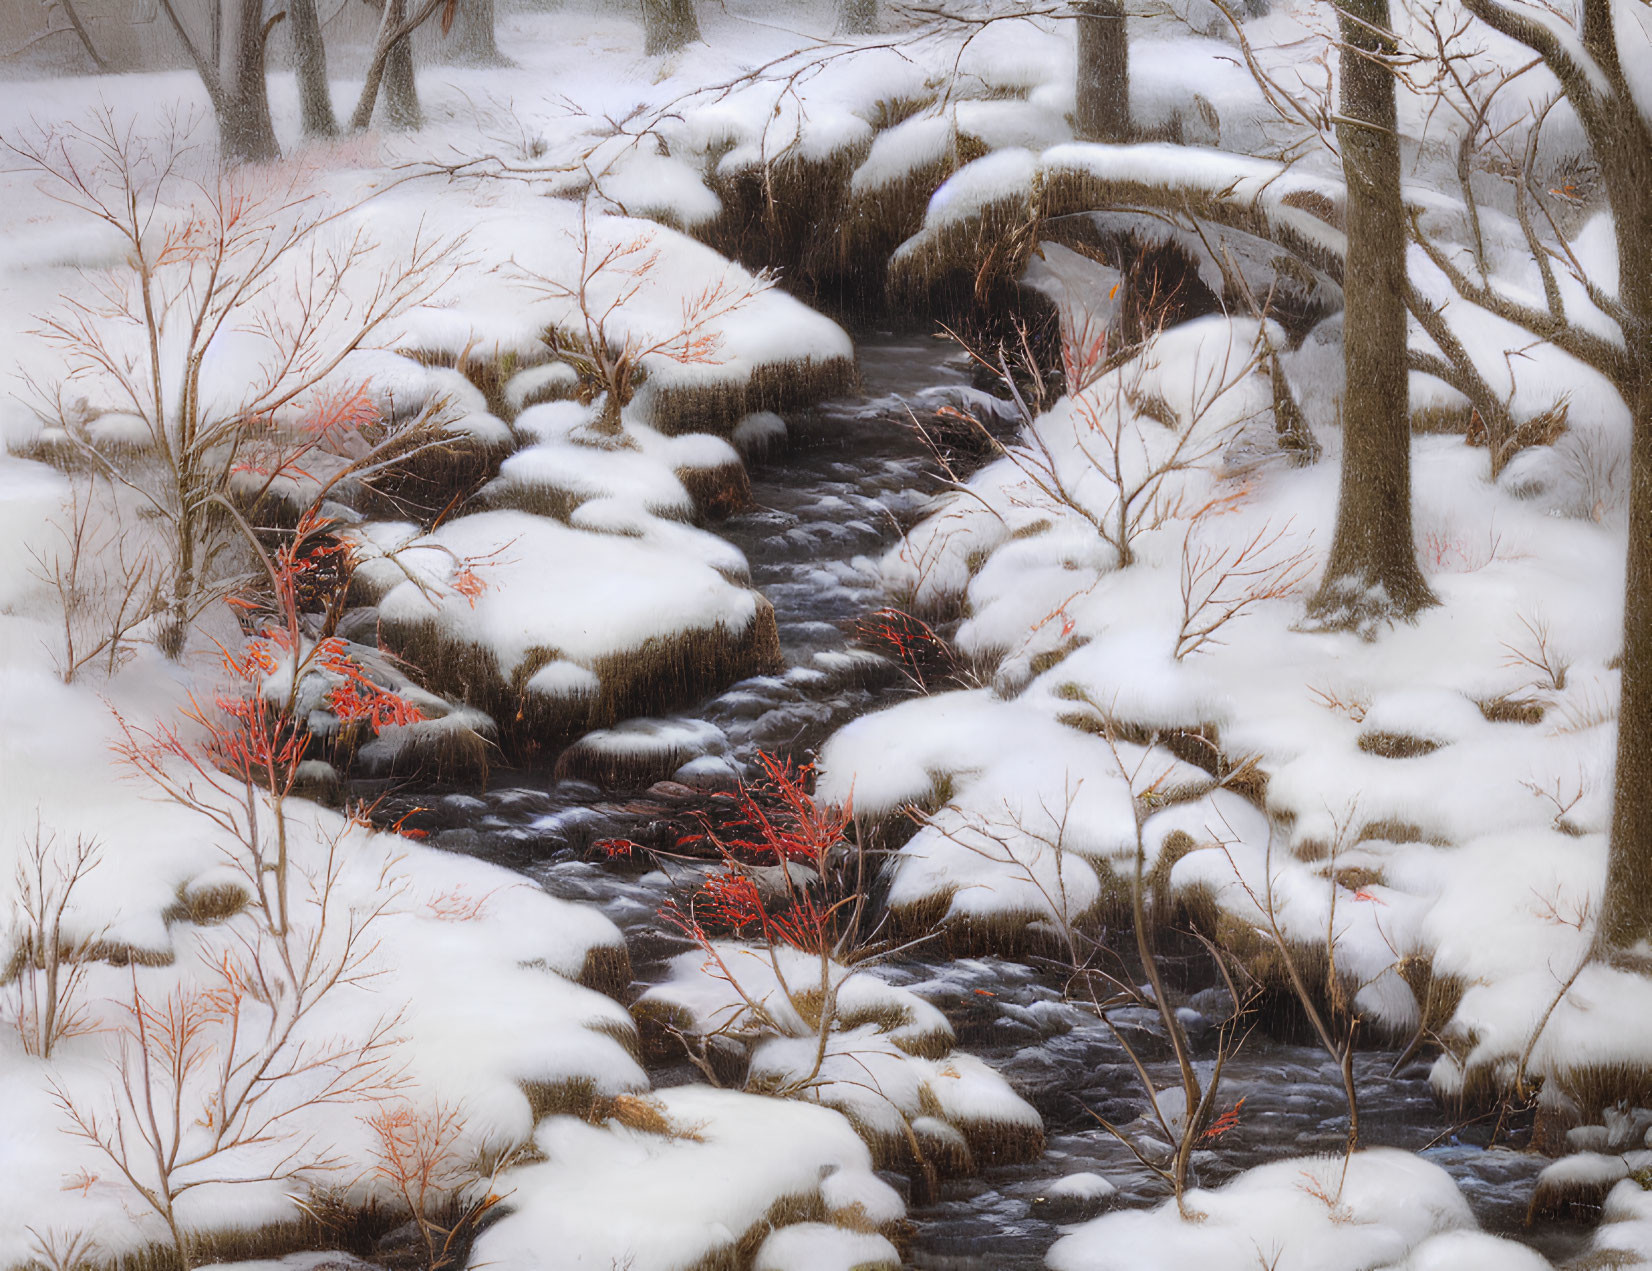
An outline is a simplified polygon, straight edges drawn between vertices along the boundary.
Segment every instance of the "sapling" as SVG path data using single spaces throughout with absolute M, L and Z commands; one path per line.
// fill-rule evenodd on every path
M 1098 1123 L 1132 1153 L 1141 1165 L 1170 1188 L 1182 1217 L 1196 1217 L 1185 1205 L 1194 1151 L 1238 1126 L 1244 1099 L 1218 1114 L 1225 1065 L 1243 1042 L 1256 992 L 1254 985 L 1241 988 L 1230 955 L 1196 933 L 1229 993 L 1232 1011 L 1217 1029 L 1215 1053 L 1208 1078 L 1201 1078 L 1194 1061 L 1194 1045 L 1167 992 L 1154 939 L 1160 901 L 1148 899 L 1153 887 L 1147 856 L 1146 821 L 1164 806 L 1164 785 L 1169 769 L 1150 777 L 1147 765 L 1166 753 L 1149 743 L 1137 764 L 1128 764 L 1110 721 L 1105 733 L 1118 773 L 1130 790 L 1135 837 L 1128 869 L 1130 916 L 1136 956 L 1147 983 L 1138 987 L 1127 974 L 1107 972 L 1097 961 L 1110 951 L 1093 928 L 1088 911 L 1074 902 L 1067 883 L 1070 827 L 1081 784 L 1068 778 L 1060 806 L 1041 802 L 1035 821 L 1007 807 L 1001 822 L 971 814 L 961 828 L 945 825 L 930 815 L 919 819 L 951 840 L 1027 882 L 1044 904 L 1040 919 L 1054 930 L 1061 951 L 1053 960 L 1065 977 L 1067 998 L 1102 1022 L 1124 1052 L 1145 1096 L 1148 1119 L 1171 1146 L 1168 1159 L 1149 1154 L 1125 1129 L 1091 1111 Z M 1175 1062 L 1177 1081 L 1169 1090 L 1159 1089 L 1140 1046 L 1113 1019 L 1115 1011 L 1145 1010 L 1156 1016 Z M 1050 872 L 1036 868 L 1037 860 L 1047 855 L 1056 863 Z
M 1022 415 L 1024 426 L 1016 443 L 1002 443 L 968 412 L 954 412 L 979 431 L 996 453 L 1010 462 L 1036 494 L 1053 507 L 1081 517 L 1115 553 L 1119 569 L 1135 563 L 1137 541 L 1148 532 L 1197 516 L 1205 504 L 1189 500 L 1177 479 L 1219 454 L 1232 428 L 1207 426 L 1219 405 L 1262 367 L 1269 353 L 1265 328 L 1259 323 L 1254 341 L 1246 348 L 1230 339 L 1212 364 L 1197 359 L 1187 374 L 1194 387 L 1185 418 L 1152 390 L 1151 380 L 1161 369 L 1157 343 L 1167 330 L 1167 302 L 1162 299 L 1143 310 L 1146 333 L 1140 343 L 1117 348 L 1104 321 L 1089 315 L 1070 316 L 1062 322 L 1062 360 L 1073 419 L 1071 456 L 1057 453 L 1002 350 L 995 363 L 978 352 L 972 355 L 998 377 Z M 1086 488 L 1099 476 L 1100 495 Z
M 1146 824 L 1163 803 L 1159 795 L 1166 774 L 1146 780 L 1146 766 L 1156 751 L 1149 745 L 1136 765 L 1126 764 L 1110 725 L 1107 737 L 1116 765 L 1130 786 L 1134 826 L 1134 849 L 1130 872 L 1130 909 L 1137 957 L 1146 980 L 1145 991 L 1086 963 L 1074 966 L 1074 982 L 1088 1007 L 1104 1022 L 1124 1050 L 1146 1095 L 1150 1114 L 1173 1148 L 1169 1163 L 1149 1158 L 1124 1131 L 1092 1112 L 1097 1121 L 1132 1152 L 1143 1165 L 1170 1186 L 1181 1217 L 1194 1218 L 1186 1203 L 1192 1158 L 1199 1144 L 1222 1134 L 1238 1122 L 1243 1100 L 1217 1115 L 1226 1062 L 1243 1042 L 1248 1030 L 1248 1016 L 1256 995 L 1253 987 L 1242 992 L 1226 954 L 1209 939 L 1198 937 L 1213 961 L 1230 998 L 1231 1014 L 1220 1024 L 1209 1078 L 1202 1081 L 1193 1061 L 1193 1047 L 1185 1025 L 1169 999 L 1153 937 L 1157 915 L 1149 910 Z M 1113 1021 L 1110 1012 L 1123 1006 L 1148 1007 L 1157 1014 L 1175 1060 L 1182 1111 L 1179 1120 L 1169 1113 L 1140 1053 Z M 1110 989 L 1107 998 L 1097 992 L 1098 983 Z
M 1315 561 L 1309 547 L 1290 549 L 1291 520 L 1277 528 L 1265 522 L 1247 542 L 1219 545 L 1204 540 L 1201 534 L 1211 513 L 1203 510 L 1193 517 L 1182 545 L 1180 579 L 1182 614 L 1173 655 L 1179 661 L 1200 650 L 1225 643 L 1224 629 L 1258 604 L 1294 595 L 1311 571 Z
M 287 440 L 296 415 L 337 374 L 347 357 L 379 335 L 399 315 L 434 298 L 456 270 L 456 244 L 417 232 L 398 260 L 380 267 L 377 246 L 364 230 L 344 228 L 355 206 L 325 207 L 302 166 L 190 175 L 199 164 L 186 119 L 154 139 L 102 109 L 85 122 L 42 126 L 30 134 L 0 138 L 0 147 L 23 168 L 39 174 L 43 191 L 67 210 L 114 235 L 124 251 L 120 264 L 101 272 L 83 271 L 82 285 L 40 318 L 39 337 L 64 360 L 64 379 L 33 382 L 39 411 L 58 427 L 84 464 L 130 494 L 166 542 L 159 644 L 169 657 L 181 657 L 195 616 L 226 592 L 236 534 L 220 506 L 238 485 L 253 505 L 311 444 Z M 60 408 L 69 386 L 133 417 L 141 443 L 115 445 Z M 405 461 L 410 436 L 393 428 L 385 443 Z M 230 383 L 214 371 L 234 350 L 242 364 Z M 371 471 L 386 455 L 354 457 L 358 472 Z M 267 457 L 272 448 L 290 461 L 273 469 Z
M 25 1053 L 49 1060 L 60 1042 L 95 1030 L 95 1020 L 83 998 L 88 964 L 95 955 L 100 932 L 76 932 L 65 921 L 79 886 L 101 863 L 101 850 L 97 841 L 76 837 L 71 844 L 37 824 L 16 867 L 12 905 L 12 952 L 0 1000 L 10 999 L 3 1009 L 21 1039 Z
M 109 483 L 77 475 L 71 478 L 71 490 L 58 518 L 51 522 L 53 537 L 43 545 L 29 547 L 35 577 L 51 586 L 56 595 L 62 644 L 51 651 L 64 683 L 73 683 L 85 669 L 101 663 L 108 677 L 131 655 L 136 630 L 154 615 L 161 598 L 159 562 L 151 549 L 130 526 L 123 524 Z
M 577 258 L 577 272 L 572 281 L 518 266 L 519 275 L 537 293 L 570 306 L 567 327 L 553 327 L 546 337 L 552 353 L 579 371 L 587 400 L 601 398 L 603 407 L 594 429 L 604 439 L 621 436 L 621 414 L 646 375 L 649 360 L 663 359 L 686 365 L 716 365 L 725 360 L 720 321 L 746 307 L 774 283 L 767 273 L 744 276 L 731 265 L 720 278 L 680 302 L 680 319 L 650 330 L 626 308 L 663 282 L 662 251 L 654 245 L 652 231 L 616 238 L 593 225 L 590 202 L 581 200 L 578 229 L 565 232 Z
M 1262 863 L 1263 881 L 1260 890 L 1244 875 L 1232 852 L 1238 836 L 1224 824 L 1230 838 L 1217 837 L 1213 845 L 1225 855 L 1237 882 L 1260 919 L 1252 928 L 1269 945 L 1284 970 L 1287 985 L 1321 1047 L 1337 1066 L 1348 1115 L 1348 1128 L 1337 1192 L 1327 1205 L 1338 1203 L 1349 1157 L 1360 1147 L 1359 1099 L 1354 1070 L 1355 1045 L 1361 1018 L 1336 963 L 1341 933 L 1337 927 L 1338 894 L 1344 890 L 1336 880 L 1337 859 L 1352 827 L 1355 809 L 1349 808 L 1336 827 L 1325 872 L 1329 889 L 1324 938 L 1323 994 L 1316 994 L 1297 947 L 1283 928 L 1277 906 L 1273 860 L 1275 833 L 1270 819 Z M 1356 903 L 1381 903 L 1373 892 L 1362 889 L 1352 893 Z M 1398 963 L 1399 955 L 1391 940 L 1384 936 Z M 1355 994 L 1370 981 L 1355 985 Z
M 466 1114 L 462 1106 L 441 1101 L 419 1102 L 400 1097 L 380 1103 L 365 1120 L 373 1140 L 373 1179 L 394 1193 L 412 1218 L 424 1248 L 423 1271 L 442 1271 L 456 1263 L 480 1222 L 502 1200 L 491 1184 L 508 1162 L 508 1154 L 497 1155 L 488 1169 L 474 1144 L 466 1144 Z
M 341 1107 L 388 1098 L 404 1084 L 396 1062 L 398 1017 L 382 1017 L 341 1036 L 322 1035 L 323 1006 L 339 992 L 367 984 L 378 973 L 373 925 L 400 898 L 402 886 L 386 866 L 367 906 L 346 902 L 341 882 L 349 860 L 345 839 L 359 828 L 348 821 L 324 837 L 325 852 L 316 868 L 302 871 L 307 891 L 304 920 L 276 932 L 260 921 L 233 921 L 200 942 L 197 957 L 171 989 L 146 989 L 134 964 L 109 1047 L 113 1078 L 110 1100 L 88 1098 L 79 1086 L 54 1080 L 53 1089 L 70 1133 L 95 1150 L 142 1205 L 163 1221 L 180 1264 L 193 1267 L 199 1250 L 179 1205 L 201 1186 L 273 1183 L 308 1186 L 343 1167 L 342 1159 L 317 1129 Z

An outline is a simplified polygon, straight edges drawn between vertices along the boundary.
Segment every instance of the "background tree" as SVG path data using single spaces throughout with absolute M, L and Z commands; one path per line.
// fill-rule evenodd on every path
M 339 131 L 328 84 L 326 51 L 316 7 L 316 0 L 287 0 L 295 55 L 303 128 L 306 136 L 333 136 Z
M 444 35 L 445 52 L 451 60 L 468 65 L 500 65 L 507 62 L 498 49 L 496 37 L 496 0 L 460 0 L 451 12 L 451 30 Z M 444 17 L 444 32 L 448 25 Z
M 54 35 L 66 33 L 73 34 L 100 73 L 106 73 L 111 70 L 110 65 L 97 48 L 80 16 L 73 0 L 43 0 L 43 6 L 47 11 L 47 29 L 31 40 L 29 45 L 40 42 Z M 62 24 L 53 20 L 58 17 L 62 17 Z
M 410 5 L 408 0 L 383 0 L 383 14 L 365 76 L 361 94 L 351 120 L 352 130 L 361 131 L 370 125 L 382 87 L 385 99 L 387 120 L 394 127 L 413 128 L 423 122 L 414 79 L 412 36 L 438 9 L 445 7 L 450 14 L 455 0 L 422 0 Z
M 1480 21 L 1531 50 L 1554 76 L 1582 126 L 1612 214 L 1618 272 L 1615 290 L 1587 276 L 1545 207 L 1548 195 L 1528 167 L 1518 178 L 1552 233 L 1540 242 L 1534 216 L 1523 215 L 1527 238 L 1544 281 L 1545 305 L 1529 304 L 1461 266 L 1419 233 L 1421 245 L 1463 298 L 1547 341 L 1600 372 L 1622 396 L 1631 417 L 1628 550 L 1625 592 L 1622 686 L 1607 887 L 1598 932 L 1603 951 L 1620 952 L 1652 939 L 1652 636 L 1652 123 L 1625 75 L 1625 59 L 1652 58 L 1652 48 L 1622 49 L 1618 22 L 1628 7 L 1625 0 L 1582 0 L 1574 36 L 1551 12 L 1501 0 L 1465 0 L 1465 7 Z M 1622 340 L 1607 338 L 1568 312 L 1555 273 L 1562 269 L 1581 286 L 1592 306 L 1618 325 Z M 1626 21 L 1621 38 L 1634 38 L 1635 23 Z
M 876 30 L 878 15 L 877 0 L 839 0 L 839 25 L 842 32 L 849 34 L 865 34 Z
M 650 56 L 674 51 L 701 39 L 700 29 L 692 0 L 642 0 L 645 31 L 645 53 Z
M 1074 7 L 1077 47 L 1076 128 L 1079 135 L 1095 141 L 1118 142 L 1128 140 L 1130 132 L 1127 25 L 1123 0 L 1076 0 Z
M 1397 50 L 1387 0 L 1345 0 L 1339 10 L 1341 116 L 1335 128 L 1347 187 L 1344 338 L 1345 389 L 1342 404 L 1343 451 L 1337 520 L 1328 564 L 1319 590 L 1309 606 L 1310 615 L 1328 627 L 1368 630 L 1383 619 L 1409 616 L 1435 601 L 1416 561 L 1411 515 L 1406 286 L 1407 219 L 1402 198 L 1395 83 L 1390 64 Z
M 280 151 L 271 120 L 266 81 L 267 41 L 272 28 L 287 15 L 284 9 L 266 17 L 264 0 L 228 0 L 234 7 L 227 73 L 219 57 L 217 34 L 221 27 L 220 0 L 211 0 L 209 45 L 204 49 L 179 16 L 175 0 L 160 0 L 161 9 L 200 77 L 210 99 L 218 123 L 221 154 L 227 162 L 264 162 L 279 157 Z
M 327 429 L 289 446 L 285 426 L 351 353 L 397 316 L 434 297 L 455 271 L 454 245 L 417 235 L 398 258 L 377 268 L 377 246 L 362 229 L 347 231 L 338 223 L 353 207 L 328 210 L 305 185 L 302 173 L 228 171 L 201 183 L 184 177 L 188 138 L 147 139 L 117 124 L 107 108 L 87 124 L 51 127 L 2 144 L 16 163 L 39 174 L 46 194 L 119 239 L 123 265 L 95 277 L 40 317 L 39 337 L 60 353 L 68 370 L 63 382 L 33 385 L 44 411 L 55 415 L 82 461 L 139 501 L 166 562 L 158 643 L 167 657 L 181 656 L 194 618 L 220 595 L 235 533 L 225 513 L 232 490 L 253 508 Z M 63 405 L 77 393 L 132 415 L 145 441 L 138 447 L 110 446 L 83 427 Z

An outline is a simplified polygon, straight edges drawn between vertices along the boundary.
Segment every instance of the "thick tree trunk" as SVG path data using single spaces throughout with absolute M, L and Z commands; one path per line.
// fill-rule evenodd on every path
M 284 9 L 265 20 L 263 0 L 234 0 L 237 19 L 230 63 L 226 68 L 218 58 L 222 29 L 220 0 L 212 0 L 209 10 L 211 55 L 202 50 L 180 18 L 172 0 L 160 0 L 161 8 L 180 43 L 194 65 L 212 101 L 219 128 L 221 158 L 227 163 L 264 162 L 280 157 L 271 119 L 266 84 L 266 49 L 269 30 L 286 15 Z
M 702 38 L 692 0 L 642 0 L 645 29 L 645 54 L 650 55 L 672 52 Z
M 498 48 L 496 38 L 496 0 L 462 0 L 456 9 L 452 31 L 444 42 L 444 52 L 451 61 L 468 65 L 502 65 L 505 61 Z
M 1402 200 L 1394 79 L 1382 59 L 1393 52 L 1388 0 L 1344 0 L 1339 19 L 1343 44 L 1340 61 L 1342 122 L 1336 127 L 1348 191 L 1344 334 L 1346 383 L 1342 406 L 1343 455 L 1336 528 L 1322 585 L 1309 607 L 1310 616 L 1329 627 L 1370 632 L 1383 620 L 1408 616 L 1436 602 L 1416 562 L 1411 513 L 1406 288 L 1407 225 Z
M 1076 131 L 1088 140 L 1114 143 L 1129 140 L 1130 128 L 1128 72 L 1128 38 L 1123 0 L 1080 0 L 1075 7 L 1077 31 Z
M 263 0 L 239 0 L 233 63 L 218 112 L 221 148 L 226 158 L 234 162 L 265 162 L 279 157 L 280 151 L 273 129 L 267 93 L 266 52 L 268 30 L 281 15 L 265 20 Z
M 295 54 L 303 129 L 306 136 L 335 136 L 339 130 L 330 94 L 325 46 L 320 27 L 315 0 L 286 0 Z
M 1630 403 L 1634 413 L 1630 468 L 1629 516 L 1621 690 L 1608 874 L 1598 934 L 1599 943 L 1607 950 L 1627 950 L 1652 939 L 1652 356 L 1640 357 L 1642 379 L 1640 391 Z
M 417 127 L 422 121 L 414 79 L 412 47 L 413 28 L 408 26 L 408 0 L 386 0 L 373 53 L 366 71 L 362 90 L 350 122 L 352 131 L 362 131 L 370 125 L 382 86 L 385 95 L 387 120 L 395 127 Z M 434 5 L 420 4 L 414 28 L 434 11 Z
M 877 0 L 840 0 L 839 9 L 839 20 L 840 30 L 847 34 L 865 34 L 873 32 L 877 27 L 878 13 Z
M 385 59 L 383 88 L 385 97 L 386 120 L 393 129 L 416 129 L 423 121 L 416 89 L 413 54 L 413 41 L 410 35 L 396 42 Z M 387 0 L 387 8 L 394 12 L 394 21 L 398 25 L 406 21 L 407 0 Z
M 1618 295 L 1626 311 L 1624 371 L 1619 386 L 1631 410 L 1632 428 L 1622 682 L 1608 876 L 1599 929 L 1599 941 L 1608 950 L 1627 950 L 1652 939 L 1652 130 L 1629 109 L 1610 127 L 1607 145 L 1596 134 L 1597 162 L 1606 182 L 1613 211 L 1620 269 Z

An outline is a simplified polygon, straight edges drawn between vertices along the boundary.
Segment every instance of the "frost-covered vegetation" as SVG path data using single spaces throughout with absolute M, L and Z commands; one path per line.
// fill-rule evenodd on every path
M 866 0 L 386 0 L 364 8 L 298 0 L 53 0 L 0 15 L 0 358 L 13 381 L 0 409 L 0 900 L 0 1269 L 329 1265 L 805 1269 L 928 1266 L 927 1235 L 976 1177 L 1043 1176 L 1050 1268 L 1510 1269 L 1652 1266 L 1652 54 L 1652 23 L 1637 0 L 1347 0 L 890 4 Z M 941 493 L 826 511 L 884 549 L 799 576 L 831 599 L 812 626 L 755 556 L 753 480 L 856 385 L 856 339 L 888 326 L 938 333 L 972 381 L 886 401 L 887 427 L 913 430 Z M 1522 1195 L 1530 1230 L 1481 1231 L 1484 1180 L 1458 1158 L 1387 1147 L 1361 1096 L 1374 1052 L 1398 1073 L 1426 1061 L 1439 1134 L 1553 1157 Z M 546 870 L 479 860 L 503 770 L 522 791 L 581 800 L 541 821 L 604 904 L 557 895 Z M 1299 1101 L 1301 1128 L 1253 1127 L 1234 1074 L 1253 1052 L 1306 1038 L 1332 1099 Z M 1008 1070 L 1035 1071 L 1051 1038 L 1092 1028 L 1112 1068 L 1104 1100 L 1018 1083 L 977 1052 L 1028 1033 Z M 837 694 L 801 727 L 724 731 L 779 692 Z M 1121 1163 L 1116 1180 L 1069 1167 L 1071 1103 Z

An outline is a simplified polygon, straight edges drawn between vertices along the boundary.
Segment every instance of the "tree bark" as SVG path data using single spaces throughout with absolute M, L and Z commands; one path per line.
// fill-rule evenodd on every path
M 1326 627 L 1371 633 L 1382 620 L 1407 617 L 1436 602 L 1416 562 L 1411 513 L 1406 288 L 1407 221 L 1402 199 L 1394 79 L 1384 60 L 1395 52 L 1387 0 L 1344 0 L 1339 12 L 1342 121 L 1336 127 L 1347 186 L 1344 339 L 1346 383 L 1342 405 L 1343 454 L 1336 528 L 1322 585 L 1309 606 L 1309 615 Z
M 1080 0 L 1075 8 L 1077 31 L 1076 130 L 1080 136 L 1093 141 L 1117 143 L 1129 140 L 1130 130 L 1127 27 L 1123 0 Z
M 1619 260 L 1619 298 L 1623 306 L 1624 370 L 1619 386 L 1631 411 L 1629 514 L 1621 691 L 1608 875 L 1597 940 L 1609 950 L 1627 950 L 1652 940 L 1652 129 L 1631 105 L 1608 120 L 1596 142 L 1598 166 L 1607 185 L 1614 218 Z
M 315 0 L 286 0 L 295 54 L 304 135 L 329 137 L 338 134 L 338 125 L 330 94 L 325 44 L 322 35 Z
M 645 29 L 645 54 L 650 56 L 675 51 L 702 38 L 692 0 L 642 0 Z
M 407 130 L 417 128 L 423 121 L 416 90 L 412 36 L 408 35 L 394 43 L 388 52 L 384 67 L 384 88 L 386 120 L 392 128 Z M 394 13 L 394 21 L 398 26 L 406 21 L 407 0 L 386 0 L 387 10 Z
M 411 42 L 414 31 L 434 13 L 441 0 L 416 0 L 416 12 L 408 17 L 408 0 L 385 0 L 384 9 L 374 47 L 364 78 L 363 87 L 349 124 L 353 131 L 365 130 L 371 122 L 382 84 L 387 100 L 387 116 L 394 126 L 416 127 L 422 121 L 414 81 Z
M 839 9 L 839 25 L 842 32 L 848 34 L 865 34 L 873 32 L 877 28 L 878 12 L 877 0 L 840 0 Z
M 447 52 L 453 61 L 469 65 L 503 65 L 506 61 L 496 44 L 496 0 L 461 0 L 455 12 L 453 28 L 448 40 Z
M 238 17 L 231 63 L 227 75 L 215 56 L 209 57 L 196 44 L 178 16 L 172 0 L 161 0 L 162 11 L 195 67 L 212 102 L 219 127 L 221 157 L 228 163 L 265 162 L 281 156 L 269 110 L 266 76 L 266 56 L 268 33 L 286 15 L 284 10 L 265 20 L 263 0 L 236 0 Z M 221 24 L 217 0 L 210 9 L 212 43 L 216 49 L 220 38 Z
M 220 115 L 222 143 L 237 159 L 250 162 L 265 162 L 279 157 L 280 151 L 274 132 L 268 100 L 266 55 L 268 33 L 285 15 L 284 11 L 265 20 L 263 0 L 240 0 L 232 80 L 228 97 L 229 109 Z

